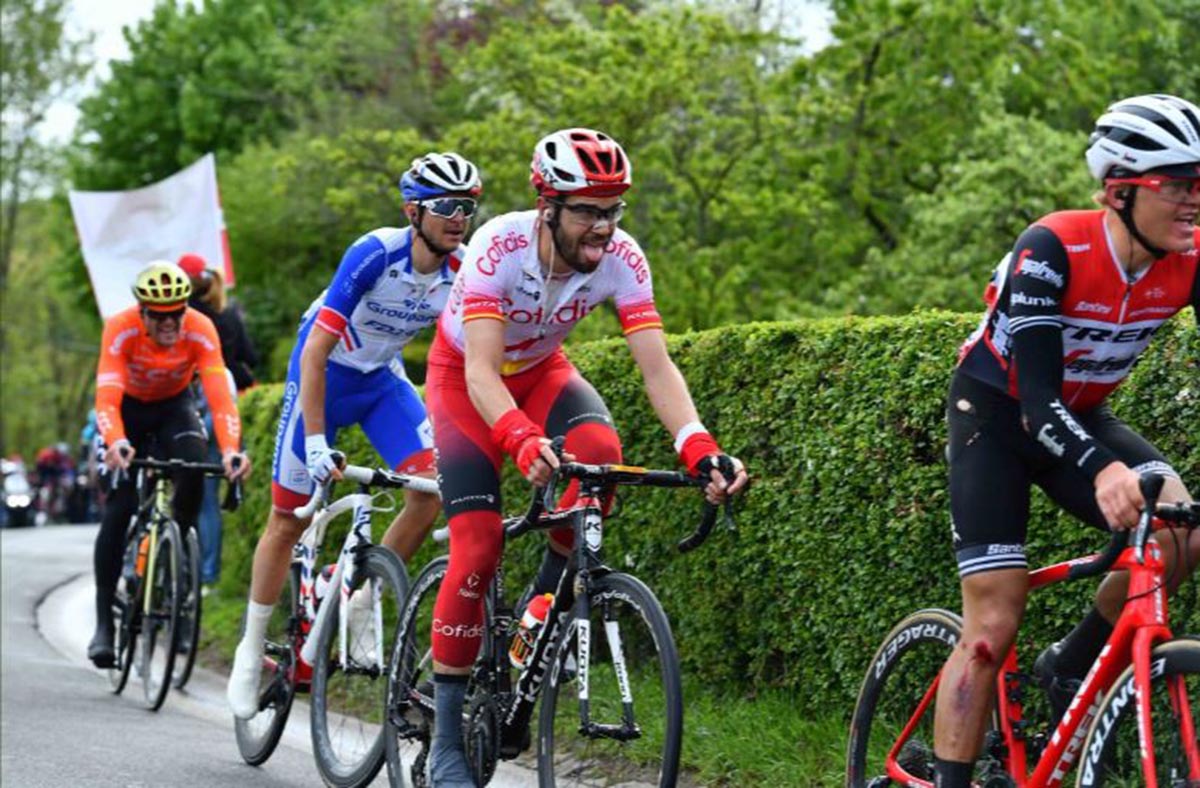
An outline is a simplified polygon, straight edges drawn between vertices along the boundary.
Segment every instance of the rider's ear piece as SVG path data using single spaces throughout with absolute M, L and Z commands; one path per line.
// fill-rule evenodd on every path
M 553 213 L 552 209 L 547 208 L 542 210 L 542 217 L 543 221 L 549 221 L 552 219 Z

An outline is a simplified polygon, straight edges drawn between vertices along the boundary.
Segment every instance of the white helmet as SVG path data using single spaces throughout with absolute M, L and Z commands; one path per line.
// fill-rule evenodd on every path
M 1097 179 L 1144 173 L 1152 170 L 1181 177 L 1200 177 L 1200 109 L 1193 103 L 1165 94 L 1152 94 L 1127 98 L 1112 104 L 1097 121 L 1095 130 L 1090 137 L 1086 158 L 1090 172 Z
M 538 194 L 547 197 L 558 197 L 570 194 L 589 196 L 614 196 L 622 194 L 631 186 L 631 165 L 620 144 L 603 132 L 585 128 L 570 128 L 554 132 L 544 137 L 537 143 L 531 163 L 531 182 Z
M 482 192 L 482 186 L 478 169 L 473 163 L 456 153 L 451 152 L 439 153 L 434 152 L 414 159 L 409 168 L 400 179 L 400 189 L 405 202 L 427 199 L 450 193 L 465 193 L 477 196 Z

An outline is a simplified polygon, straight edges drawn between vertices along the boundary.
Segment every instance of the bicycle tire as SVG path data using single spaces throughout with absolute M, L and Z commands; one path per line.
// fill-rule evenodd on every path
M 405 775 L 411 788 L 429 788 L 424 768 L 433 729 L 432 663 L 431 640 L 432 610 L 449 564 L 448 556 L 439 556 L 426 565 L 413 581 L 406 601 L 400 630 L 391 659 L 386 700 L 387 713 L 384 725 L 385 758 L 389 783 L 393 788 L 406 788 Z M 407 741 L 409 748 L 415 742 L 421 747 L 410 766 L 405 767 L 403 750 Z
M 958 615 L 942 609 L 924 609 L 911 614 L 892 628 L 872 658 L 858 696 L 851 723 L 847 753 L 845 785 L 849 788 L 863 788 L 874 780 L 886 776 L 885 757 L 903 727 L 909 720 L 961 637 L 962 621 Z M 898 760 L 914 778 L 933 781 L 933 729 L 934 705 L 932 699 L 898 754 Z M 886 733 L 872 740 L 871 735 L 880 715 L 888 715 Z M 999 727 L 994 704 L 989 725 Z
M 580 630 L 577 622 L 568 621 L 543 687 L 538 740 L 539 788 L 579 784 L 646 782 L 665 788 L 677 784 L 683 725 L 683 707 L 679 660 L 667 616 L 651 590 L 637 578 L 619 572 L 603 576 L 593 583 L 590 599 L 589 661 L 586 677 L 591 722 L 631 731 L 622 701 L 619 672 L 603 659 L 614 647 L 605 625 L 612 625 L 619 634 L 634 715 L 640 709 L 643 713 L 635 719 L 640 738 L 622 742 L 610 734 L 581 734 L 578 705 L 579 670 L 570 670 L 570 658 L 576 654 Z M 590 646 L 603 640 L 609 644 L 607 652 Z M 643 714 L 648 707 L 654 707 L 653 717 Z
M 365 632 L 356 633 L 353 619 L 348 623 L 347 650 L 349 662 L 365 662 L 364 668 L 348 671 L 336 664 L 341 596 L 338 590 L 331 588 L 322 604 L 331 606 L 326 624 L 319 634 L 313 672 L 311 719 L 313 749 L 319 772 L 327 784 L 339 788 L 358 788 L 369 783 L 382 767 L 385 757 L 382 719 L 386 716 L 387 659 L 392 653 L 409 585 L 403 563 L 388 547 L 374 546 L 366 551 L 356 571 L 352 593 L 365 588 L 369 578 L 380 595 L 381 631 L 376 633 L 371 625 L 371 639 L 365 639 Z M 375 634 L 382 640 L 383 649 L 375 654 Z M 342 737 L 344 726 L 349 728 L 350 735 Z
M 298 636 L 299 585 L 298 570 L 294 568 L 288 573 L 286 604 L 276 603 L 267 627 L 259 695 L 259 712 L 249 720 L 234 718 L 235 735 L 240 755 L 247 764 L 256 767 L 267 761 L 275 750 L 285 729 L 296 692 L 295 673 L 299 649 Z M 245 635 L 245 614 L 243 614 L 240 634 Z
M 1157 784 L 1163 788 L 1200 785 L 1200 766 L 1189 771 L 1182 723 L 1172 706 L 1169 690 L 1175 684 L 1188 694 L 1194 735 L 1200 737 L 1200 639 L 1182 638 L 1162 643 L 1151 651 L 1151 733 L 1156 763 Z M 1080 788 L 1091 788 L 1148 784 L 1141 765 L 1134 669 L 1132 664 L 1120 675 L 1103 700 L 1089 728 L 1077 770 L 1076 785 Z M 1192 740 L 1190 744 L 1193 757 L 1200 748 L 1200 741 Z
M 190 640 L 178 654 L 183 659 L 172 683 L 176 689 L 183 689 L 190 679 L 198 653 L 202 612 L 202 601 L 200 577 L 200 546 L 196 527 L 188 529 L 188 536 L 183 540 L 184 568 L 184 595 L 180 617 L 182 630 L 191 632 Z
M 126 576 L 124 568 L 115 588 L 113 605 L 114 641 L 116 664 L 107 671 L 113 694 L 120 695 L 126 686 L 132 669 L 140 620 L 139 590 L 140 584 L 135 576 Z M 138 530 L 134 521 L 130 526 L 126 536 L 123 567 L 133 566 L 136 560 Z
M 144 581 L 151 584 L 150 609 L 142 612 L 142 626 L 138 641 L 141 651 L 141 673 L 145 706 L 155 712 L 162 706 L 170 689 L 176 653 L 179 614 L 183 590 L 181 581 L 182 549 L 179 527 L 172 519 L 165 519 L 160 523 L 156 555 L 147 565 L 148 576 Z M 156 663 L 161 658 L 161 665 Z

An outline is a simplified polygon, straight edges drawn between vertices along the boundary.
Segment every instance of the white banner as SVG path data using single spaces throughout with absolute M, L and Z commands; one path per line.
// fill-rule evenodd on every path
M 136 273 L 149 262 L 160 259 L 176 262 L 182 254 L 193 253 L 202 256 L 211 268 L 221 268 L 228 286 L 235 283 L 217 184 L 215 158 L 210 152 L 185 169 L 157 183 L 136 190 L 113 192 L 70 191 L 69 198 L 85 261 L 101 315 L 106 318 L 134 303 L 131 287 Z

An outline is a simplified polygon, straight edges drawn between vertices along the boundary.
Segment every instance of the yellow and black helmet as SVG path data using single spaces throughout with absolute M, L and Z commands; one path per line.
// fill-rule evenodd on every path
M 168 261 L 160 260 L 150 263 L 138 273 L 132 291 L 141 306 L 152 309 L 176 308 L 185 304 L 192 291 L 190 278 L 177 264 Z

